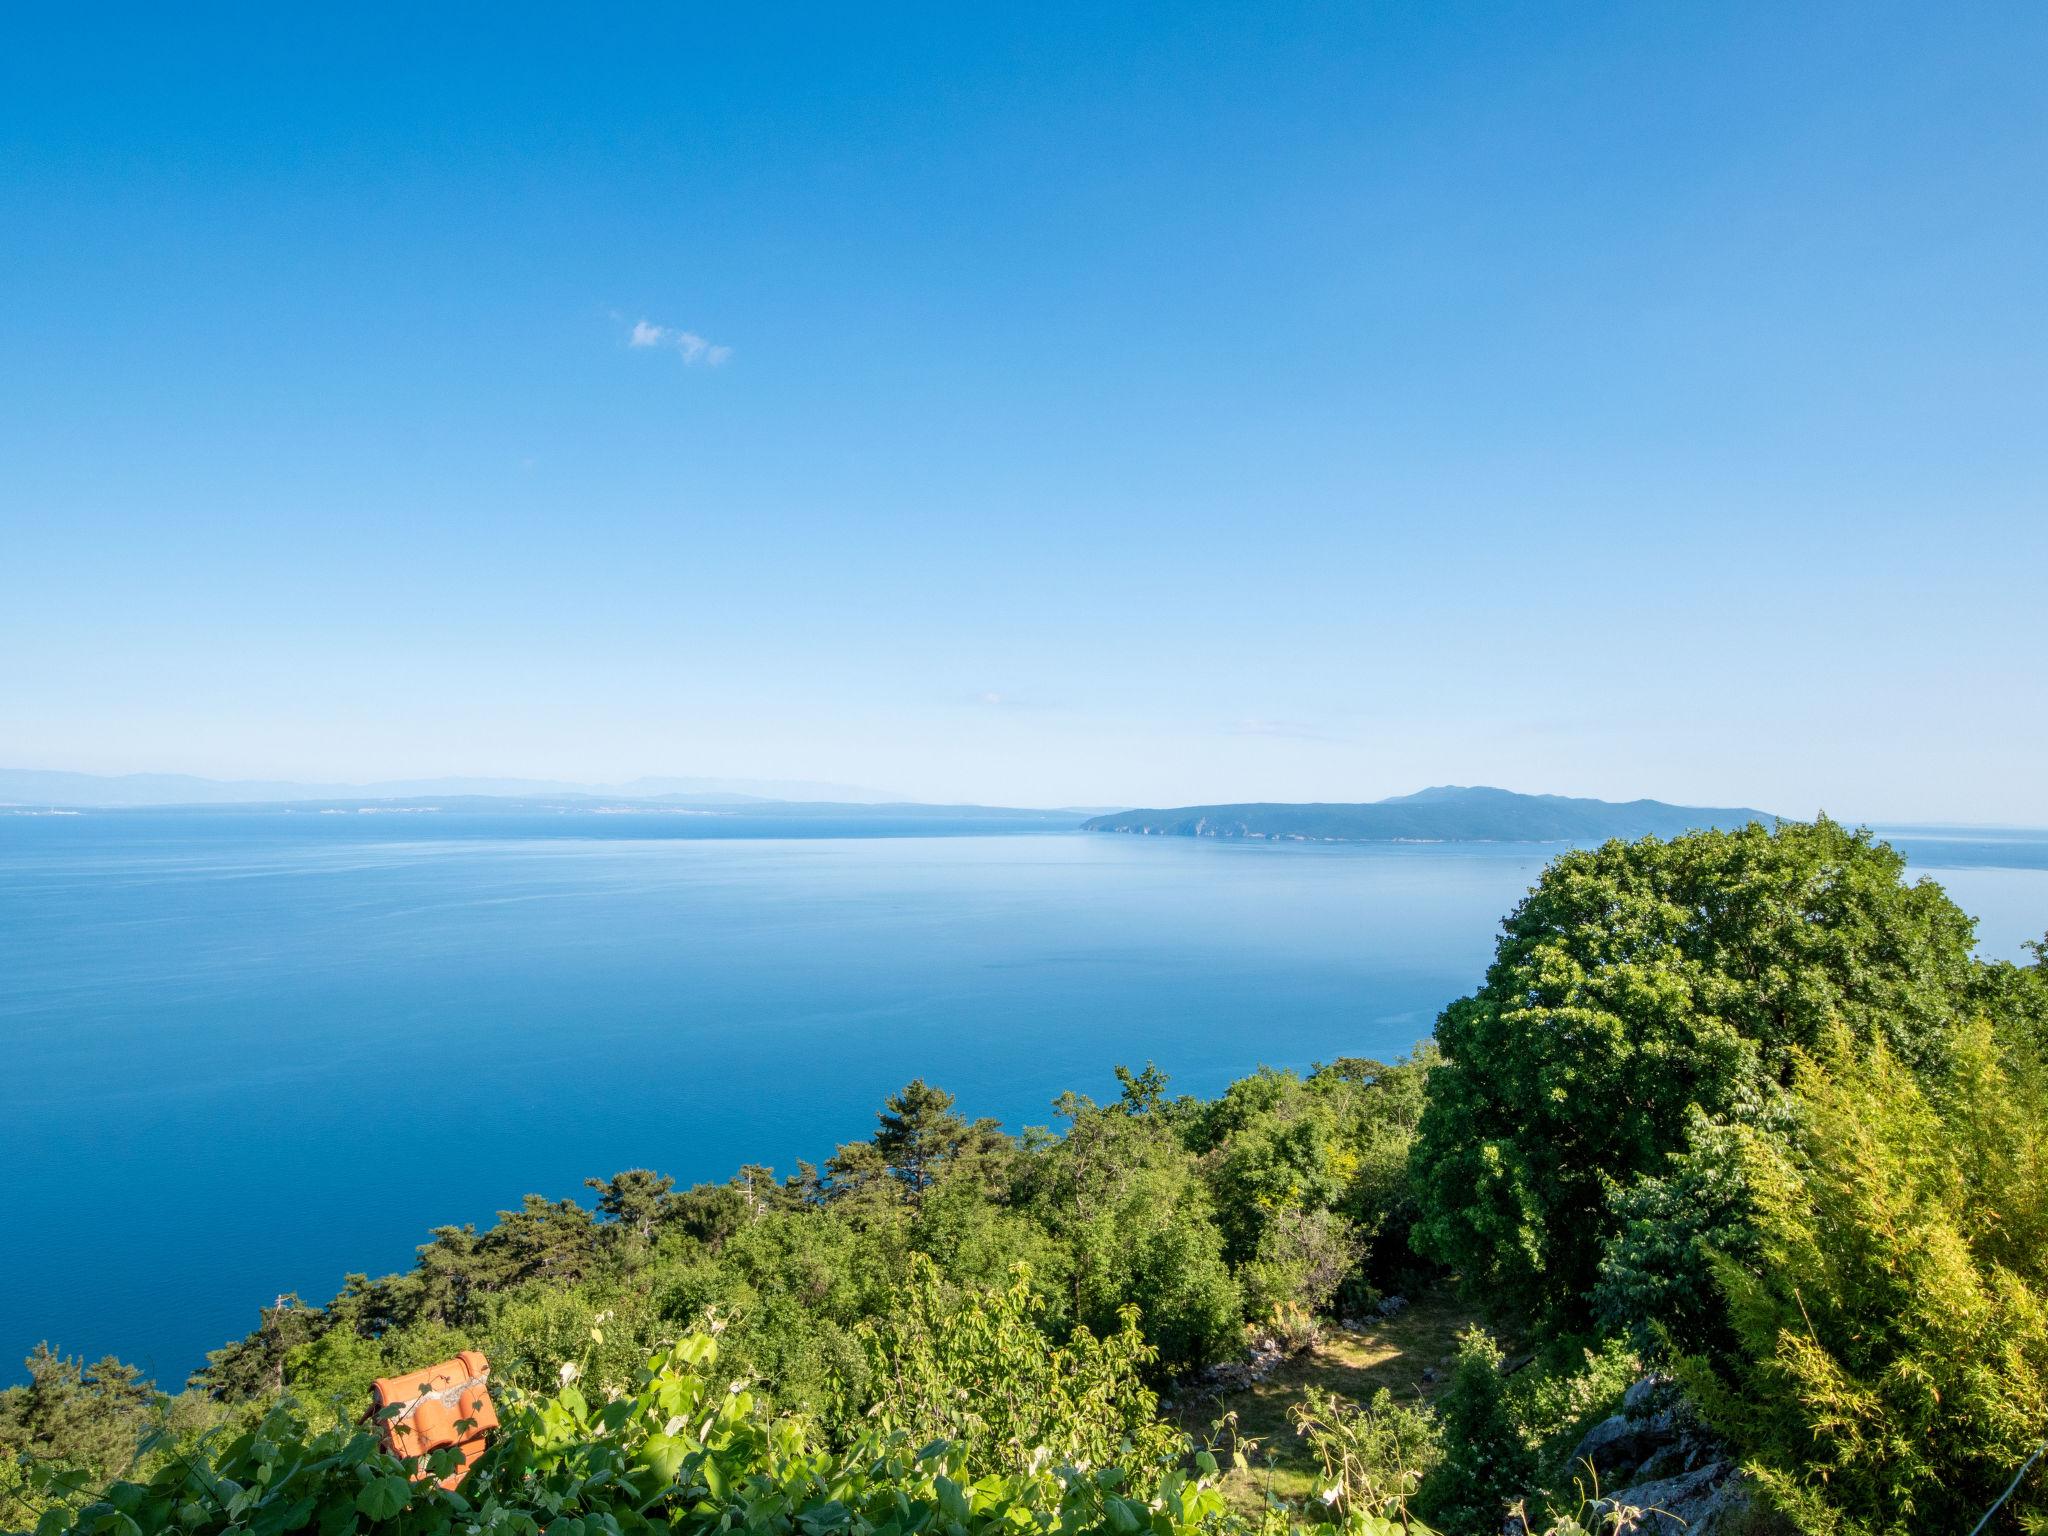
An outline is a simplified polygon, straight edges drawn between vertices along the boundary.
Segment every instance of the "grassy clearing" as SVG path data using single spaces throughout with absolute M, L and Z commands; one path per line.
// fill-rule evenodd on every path
M 1253 1473 L 1233 1475 L 1228 1492 L 1241 1503 L 1258 1504 L 1266 1492 L 1295 1500 L 1311 1495 L 1316 1465 L 1295 1433 L 1288 1414 L 1308 1387 L 1318 1387 L 1363 1403 L 1383 1387 L 1404 1403 L 1433 1397 L 1447 1380 L 1459 1331 L 1478 1319 L 1476 1312 L 1446 1291 L 1420 1295 L 1402 1312 L 1356 1333 L 1332 1328 L 1318 1348 L 1281 1364 L 1269 1377 L 1242 1391 L 1186 1393 L 1174 1404 L 1174 1416 L 1187 1432 L 1204 1439 L 1222 1416 L 1235 1412 L 1239 1436 L 1258 1445 L 1250 1454 Z

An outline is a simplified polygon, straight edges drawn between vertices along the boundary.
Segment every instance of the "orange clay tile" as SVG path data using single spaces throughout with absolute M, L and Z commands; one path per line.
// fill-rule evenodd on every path
M 464 1480 L 485 1449 L 489 1433 L 499 1422 L 487 1389 L 488 1360 L 480 1351 L 465 1351 L 450 1359 L 409 1374 L 375 1380 L 371 1408 L 376 1413 L 394 1404 L 403 1405 L 404 1411 L 381 1424 L 383 1441 L 393 1454 L 404 1458 L 421 1457 L 443 1447 L 454 1446 L 462 1458 L 454 1471 L 439 1479 L 440 1486 L 452 1490 Z M 432 1475 L 423 1467 L 414 1473 L 414 1481 L 427 1481 Z

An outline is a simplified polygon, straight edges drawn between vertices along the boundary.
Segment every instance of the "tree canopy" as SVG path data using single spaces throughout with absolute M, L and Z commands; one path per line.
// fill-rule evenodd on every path
M 1932 881 L 1907 882 L 1903 857 L 1868 834 L 1823 819 L 1815 823 L 1700 832 L 1662 842 L 1615 843 L 1559 856 L 1508 919 L 1482 988 L 1445 1009 L 1435 1035 L 1444 1058 L 1433 1074 L 1416 1144 L 1417 1244 L 1510 1314 L 1561 1331 L 1586 1325 L 1603 1247 L 1619 1227 L 1610 1195 L 1668 1171 L 1695 1111 L 1722 1119 L 1789 1081 L 1794 1061 L 1832 1030 L 1884 1046 L 1908 1066 L 1930 1061 L 1983 984 L 1972 958 L 1973 924 Z

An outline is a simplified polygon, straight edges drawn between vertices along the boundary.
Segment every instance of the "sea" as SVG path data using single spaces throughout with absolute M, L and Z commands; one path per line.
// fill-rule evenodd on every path
M 1481 980 L 1500 922 L 1560 848 L 1537 844 L 1276 845 L 1083 833 L 1030 818 L 960 816 L 941 824 L 753 816 L 284 813 L 213 811 L 0 816 L 0 1383 L 39 1340 L 89 1361 L 113 1353 L 171 1388 L 282 1293 L 325 1301 L 349 1272 L 403 1269 L 433 1226 L 488 1221 L 528 1193 L 589 1199 L 584 1179 L 649 1166 L 690 1184 L 761 1162 L 786 1172 L 872 1130 L 883 1096 L 919 1076 L 1011 1127 L 1049 1124 L 1061 1092 L 1114 1096 L 1113 1066 L 1157 1063 L 1177 1091 L 1211 1093 L 1262 1064 L 1298 1069 L 1342 1056 L 1396 1057 L 1429 1035 L 1437 1011 Z M 2048 928 L 2048 834 L 1902 827 L 1892 840 L 1978 919 L 1981 954 L 2014 960 Z

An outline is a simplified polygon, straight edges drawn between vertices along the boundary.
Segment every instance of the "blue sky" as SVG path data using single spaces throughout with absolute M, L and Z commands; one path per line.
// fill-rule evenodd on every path
M 603 8 L 14 7 L 0 54 L 0 754 L 5 766 L 303 777 L 700 774 L 827 778 L 928 797 L 1036 804 L 1371 797 L 1445 781 L 1883 817 L 2048 823 L 2041 577 L 2048 523 L 2048 13 L 2037 6 L 1202 6 Z

